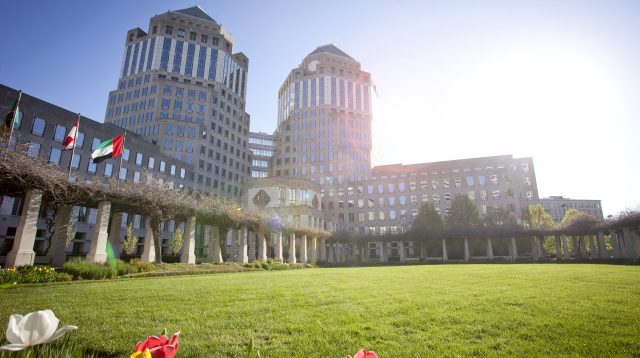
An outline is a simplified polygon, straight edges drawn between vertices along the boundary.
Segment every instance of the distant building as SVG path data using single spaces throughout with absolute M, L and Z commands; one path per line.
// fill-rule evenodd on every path
M 370 178 L 336 189 L 322 190 L 323 208 L 338 209 L 338 224 L 342 229 L 359 234 L 374 235 L 395 234 L 405 232 L 409 229 L 423 204 L 430 203 L 444 220 L 449 213 L 452 199 L 459 195 L 467 195 L 476 205 L 480 216 L 485 216 L 494 208 L 503 208 L 511 212 L 516 219 L 520 221 L 522 211 L 531 203 L 538 202 L 538 194 L 532 158 L 514 158 L 509 155 L 488 157 L 406 165 L 398 164 L 373 167 Z
M 105 121 L 134 132 L 158 146 L 163 153 L 195 166 L 195 189 L 201 192 L 242 200 L 244 181 L 251 175 L 251 165 L 247 146 L 250 118 L 245 111 L 248 68 L 249 59 L 242 53 L 233 53 L 233 39 L 229 33 L 199 7 L 194 7 L 168 12 L 151 17 L 147 31 L 137 28 L 129 30 L 126 37 L 118 87 L 109 93 Z
M 274 141 L 275 137 L 272 135 L 264 133 L 249 132 L 249 142 L 248 147 L 252 155 L 252 167 L 251 178 L 264 178 L 270 176 L 269 174 L 271 167 L 271 159 L 275 150 Z
M 604 219 L 600 200 L 575 199 L 565 198 L 562 196 L 552 196 L 540 199 L 540 203 L 544 208 L 552 217 L 555 222 L 561 222 L 567 210 L 574 209 L 584 212 L 598 219 Z

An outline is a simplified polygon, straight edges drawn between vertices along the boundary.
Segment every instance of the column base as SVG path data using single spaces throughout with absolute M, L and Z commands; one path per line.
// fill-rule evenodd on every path
M 7 267 L 12 267 L 28 265 L 33 265 L 35 258 L 35 252 L 32 250 L 23 250 L 25 251 L 11 252 L 7 254 L 5 265 Z

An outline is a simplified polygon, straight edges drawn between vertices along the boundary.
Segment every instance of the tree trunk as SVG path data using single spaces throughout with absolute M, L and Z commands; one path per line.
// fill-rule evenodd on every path
M 154 215 L 149 219 L 151 220 L 150 225 L 152 229 L 154 238 L 155 261 L 157 263 L 162 263 L 162 252 L 160 232 L 160 225 L 161 221 L 159 217 Z

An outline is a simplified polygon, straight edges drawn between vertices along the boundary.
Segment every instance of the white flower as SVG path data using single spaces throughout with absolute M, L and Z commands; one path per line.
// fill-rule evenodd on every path
M 6 333 L 6 338 L 11 344 L 0 347 L 0 350 L 18 351 L 30 346 L 51 342 L 59 338 L 69 331 L 77 329 L 77 327 L 69 325 L 56 330 L 60 321 L 51 310 L 42 310 L 44 311 L 31 312 L 24 316 L 17 314 L 11 315 Z

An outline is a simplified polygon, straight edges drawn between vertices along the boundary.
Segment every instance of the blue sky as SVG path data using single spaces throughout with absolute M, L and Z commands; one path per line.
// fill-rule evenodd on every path
M 333 43 L 362 63 L 363 69 L 371 72 L 379 93 L 375 124 L 374 160 L 378 164 L 423 162 L 502 154 L 534 157 L 540 196 L 561 195 L 576 198 L 602 199 L 605 215 L 640 206 L 640 150 L 638 114 L 640 110 L 640 1 L 605 1 L 327 1 L 319 2 L 281 1 L 25 1 L 3 3 L 3 54 L 0 58 L 0 82 L 99 121 L 103 119 L 108 92 L 116 87 L 126 31 L 137 26 L 146 30 L 150 16 L 198 4 L 235 36 L 235 50 L 244 52 L 250 59 L 247 110 L 252 116 L 252 131 L 272 132 L 276 123 L 277 90 L 290 70 L 319 45 Z

